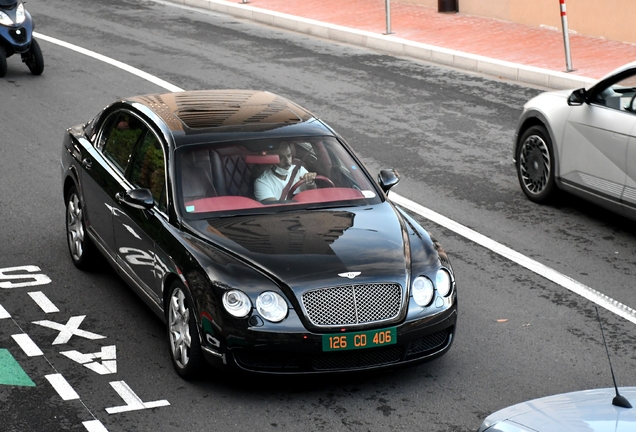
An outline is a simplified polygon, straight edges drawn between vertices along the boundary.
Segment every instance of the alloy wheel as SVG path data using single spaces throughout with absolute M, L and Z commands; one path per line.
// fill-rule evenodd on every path
M 76 193 L 72 193 L 69 198 L 67 205 L 67 231 L 69 248 L 74 261 L 80 261 L 84 255 L 85 233 L 83 219 L 83 212 L 79 198 Z
M 537 135 L 530 135 L 524 142 L 520 151 L 520 159 L 519 163 L 520 173 L 523 184 L 527 191 L 533 194 L 539 194 L 545 189 L 550 177 L 550 156 L 548 147 L 543 138 Z
M 172 293 L 169 304 L 168 323 L 169 328 L 170 346 L 173 358 L 178 367 L 185 368 L 188 366 L 190 359 L 190 350 L 192 342 L 191 337 L 189 324 L 190 318 L 190 311 L 187 307 L 185 294 L 180 288 L 176 288 Z

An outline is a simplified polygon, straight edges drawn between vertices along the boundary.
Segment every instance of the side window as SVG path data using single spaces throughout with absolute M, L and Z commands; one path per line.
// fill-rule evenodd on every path
M 109 121 L 110 131 L 106 130 L 103 136 L 105 143 L 102 151 L 105 156 L 118 167 L 121 172 L 125 173 L 129 163 L 131 154 L 135 144 L 139 139 L 142 134 L 147 128 L 135 117 L 127 112 L 121 112 L 116 115 L 114 123 Z
M 165 164 L 164 157 L 161 145 L 155 134 L 150 131 L 148 131 L 141 142 L 135 149 L 132 158 L 132 164 L 130 168 L 129 181 L 136 187 L 149 189 L 153 196 L 155 203 L 160 209 L 165 211 L 166 206 L 165 191 Z
M 636 95 L 636 76 L 630 76 L 608 87 L 597 95 L 596 102 L 601 105 L 618 110 L 622 110 L 633 111 L 636 107 L 632 106 L 634 95 Z

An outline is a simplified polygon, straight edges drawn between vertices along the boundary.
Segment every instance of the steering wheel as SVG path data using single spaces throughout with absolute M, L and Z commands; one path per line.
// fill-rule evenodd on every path
M 306 179 L 302 178 L 294 184 L 289 190 L 285 199 L 290 200 L 293 196 L 294 192 L 300 187 L 306 183 Z M 326 186 L 324 187 L 335 187 L 334 183 L 328 178 L 324 176 L 320 175 L 316 175 L 314 182 L 318 183 L 319 182 Z

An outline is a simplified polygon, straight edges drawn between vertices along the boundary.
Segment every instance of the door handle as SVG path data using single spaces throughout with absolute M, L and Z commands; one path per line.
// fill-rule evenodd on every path
M 92 167 L 92 160 L 91 160 L 87 158 L 83 159 L 81 163 L 83 167 L 87 170 L 90 170 Z

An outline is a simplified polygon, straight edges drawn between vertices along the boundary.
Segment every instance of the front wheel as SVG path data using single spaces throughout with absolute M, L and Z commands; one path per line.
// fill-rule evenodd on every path
M 169 299 L 166 312 L 170 353 L 173 365 L 176 371 L 182 378 L 189 379 L 196 377 L 200 371 L 204 361 L 194 315 L 193 303 L 184 286 L 179 282 L 174 282 L 171 286 L 169 295 Z
M 3 47 L 0 46 L 0 77 L 4 77 L 6 75 L 7 71 L 7 66 L 6 55 Z
M 43 56 L 40 48 L 38 42 L 34 39 L 32 39 L 29 51 L 23 59 L 29 69 L 33 75 L 40 75 L 43 73 L 44 65 Z
M 517 149 L 516 160 L 516 168 L 520 185 L 525 195 L 532 201 L 539 203 L 545 203 L 551 200 L 556 195 L 556 189 L 554 167 L 554 156 L 551 140 L 544 126 L 532 126 L 525 131 L 522 136 Z
M 83 207 L 79 195 L 75 186 L 73 186 L 67 195 L 66 206 L 66 228 L 68 248 L 72 259 L 75 266 L 81 269 L 88 269 L 95 257 L 96 251 L 91 240 L 86 231 L 85 224 Z

